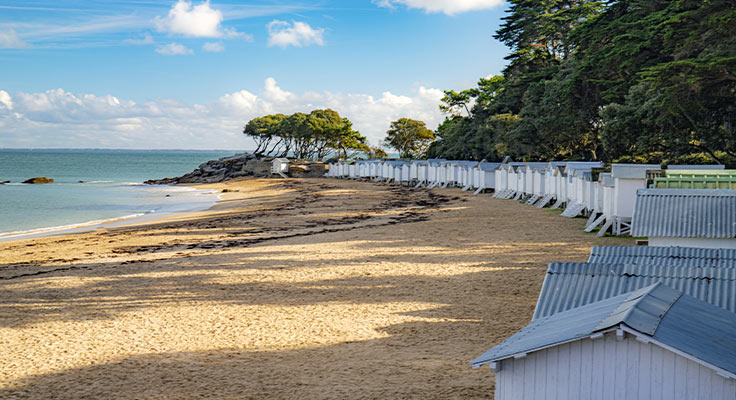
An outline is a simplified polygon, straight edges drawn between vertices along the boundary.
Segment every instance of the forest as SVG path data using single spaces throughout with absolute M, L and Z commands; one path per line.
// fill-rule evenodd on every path
M 428 157 L 497 161 L 508 155 L 517 160 L 600 160 L 608 162 L 685 163 L 691 164 L 708 163 L 736 164 L 736 9 L 733 0 L 508 0 L 509 9 L 494 37 L 511 48 L 502 75 L 482 78 L 474 88 L 446 91 L 441 108 L 447 117 L 436 131 L 437 139 L 426 152 Z

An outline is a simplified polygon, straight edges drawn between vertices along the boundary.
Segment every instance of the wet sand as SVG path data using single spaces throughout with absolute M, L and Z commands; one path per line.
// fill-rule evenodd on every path
M 453 189 L 415 189 L 362 182 L 316 179 L 292 180 L 242 180 L 201 187 L 230 190 L 213 209 L 144 224 L 88 232 L 0 243 L 0 398 L 45 399 L 117 398 L 122 399 L 184 399 L 188 398 L 283 399 L 491 398 L 492 377 L 488 369 L 472 370 L 466 363 L 528 323 L 549 261 L 585 261 L 592 245 L 632 245 L 632 239 L 602 238 L 583 233 L 584 219 L 567 220 L 554 212 Z

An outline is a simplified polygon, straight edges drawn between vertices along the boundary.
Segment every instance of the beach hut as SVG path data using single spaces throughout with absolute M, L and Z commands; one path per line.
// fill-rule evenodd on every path
M 402 161 L 398 167 L 399 169 L 399 178 L 398 182 L 403 185 L 409 185 L 411 178 L 411 163 L 406 161 Z
M 488 364 L 495 375 L 495 400 L 580 399 L 634 399 L 647 400 L 655 398 L 675 400 L 710 399 L 736 399 L 736 315 L 659 283 L 544 318 L 534 320 L 515 334 L 471 362 L 475 368 Z
M 722 169 L 718 170 L 710 169 L 678 169 L 682 167 L 677 165 L 677 169 L 666 169 L 664 177 L 660 176 L 655 178 L 651 188 L 668 189 L 666 188 L 689 189 L 736 189 L 736 170 L 726 170 Z
M 474 184 L 473 186 L 475 189 L 474 196 L 488 189 L 496 190 L 496 170 L 503 164 L 499 163 L 480 162 L 474 170 Z
M 551 208 L 556 210 L 566 203 L 567 199 L 567 175 L 565 172 L 565 166 L 555 166 L 553 172 L 553 176 L 555 188 L 555 202 Z
M 460 165 L 460 179 L 458 183 L 458 187 L 460 187 L 464 190 L 468 190 L 474 187 L 474 171 L 480 163 L 476 161 L 463 161 Z
M 546 171 L 546 167 L 533 167 L 531 173 L 531 197 L 527 201 L 527 205 L 533 205 L 537 203 L 541 198 L 545 196 Z
M 637 192 L 632 231 L 633 236 L 649 238 L 649 244 L 653 246 L 675 246 L 736 249 L 736 190 L 676 189 L 642 189 Z
M 648 180 L 652 173 L 661 172 L 661 167 L 656 164 L 612 164 L 611 173 L 614 180 L 614 209 L 611 224 L 612 233 L 615 235 L 624 235 L 630 233 L 631 225 L 636 197 L 637 190 L 647 188 Z
M 272 161 L 272 174 L 277 174 L 285 178 L 288 176 L 285 174 L 289 172 L 289 160 L 286 158 L 274 158 Z
M 509 183 L 509 164 L 503 164 L 494 171 L 494 182 L 495 184 L 493 198 L 504 198 L 510 192 Z
M 440 170 L 443 169 L 443 163 L 448 160 L 442 159 L 428 159 L 428 181 L 427 188 L 431 188 L 436 186 L 439 184 Z

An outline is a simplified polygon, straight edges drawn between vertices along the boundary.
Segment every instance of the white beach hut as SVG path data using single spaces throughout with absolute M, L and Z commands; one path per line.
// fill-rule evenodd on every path
M 649 174 L 661 171 L 661 167 L 656 164 L 612 164 L 611 173 L 615 183 L 614 194 L 614 211 L 612 228 L 614 235 L 624 235 L 630 233 L 631 224 L 631 220 L 633 216 L 637 190 L 647 188 Z
M 510 191 L 509 184 L 509 164 L 501 164 L 494 172 L 494 182 L 495 184 L 493 198 L 505 198 Z
M 428 159 L 428 181 L 427 188 L 431 188 L 436 186 L 439 184 L 440 170 L 444 168 L 442 164 L 448 160 L 442 159 Z
M 289 160 L 286 158 L 274 158 L 272 161 L 272 166 L 271 170 L 272 174 L 277 174 L 285 178 L 289 177 L 285 174 L 289 172 Z
M 736 347 L 732 344 L 736 333 L 736 314 L 719 308 L 657 282 L 657 284 L 535 320 L 517 333 L 471 362 L 474 367 L 489 364 L 496 377 L 495 400 L 541 400 L 553 397 L 560 399 L 595 399 L 618 398 L 646 400 L 657 398 L 672 400 L 708 399 L 721 400 L 736 398 Z
M 474 170 L 474 182 L 473 186 L 475 189 L 474 196 L 488 189 L 495 190 L 496 186 L 495 182 L 496 178 L 496 170 L 503 164 L 499 163 L 480 162 Z

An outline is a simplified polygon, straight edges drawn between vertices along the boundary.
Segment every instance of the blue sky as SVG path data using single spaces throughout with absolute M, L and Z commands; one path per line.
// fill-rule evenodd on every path
M 505 11 L 501 0 L 474 0 L 254 1 L 212 0 L 208 2 L 177 0 L 81 1 L 0 1 L 0 147 L 131 148 L 249 148 L 249 144 L 240 132 L 246 120 L 265 113 L 306 111 L 329 106 L 354 121 L 356 128 L 377 145 L 391 121 L 404 116 L 425 120 L 432 129 L 444 118 L 436 111 L 441 90 L 468 88 L 481 77 L 501 73 L 507 49 L 491 37 Z

